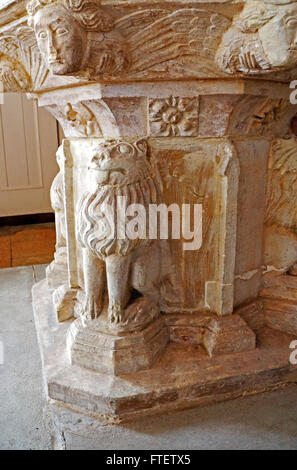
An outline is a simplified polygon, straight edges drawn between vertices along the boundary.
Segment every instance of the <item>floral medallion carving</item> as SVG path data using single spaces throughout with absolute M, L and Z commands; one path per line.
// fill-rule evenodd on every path
M 172 96 L 166 99 L 155 99 L 149 101 L 149 123 L 151 136 L 198 136 L 198 98 L 181 98 Z

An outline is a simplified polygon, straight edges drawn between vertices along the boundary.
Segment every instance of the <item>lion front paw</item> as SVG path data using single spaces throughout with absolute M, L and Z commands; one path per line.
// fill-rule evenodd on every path
M 108 317 L 110 322 L 113 323 L 119 323 L 123 321 L 123 316 L 124 312 L 119 304 L 113 304 L 109 306 L 109 310 Z
M 101 303 L 93 296 L 87 296 L 86 300 L 85 301 L 83 310 L 83 314 L 87 320 L 94 320 L 94 319 L 99 317 L 101 313 L 102 309 Z

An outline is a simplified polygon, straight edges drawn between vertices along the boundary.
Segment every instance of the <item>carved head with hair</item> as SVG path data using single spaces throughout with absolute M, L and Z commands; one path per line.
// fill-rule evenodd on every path
M 125 68 L 128 62 L 127 55 L 120 32 L 114 31 L 114 21 L 111 15 L 95 0 L 30 0 L 27 6 L 29 18 L 29 25 L 34 29 L 38 46 L 49 68 L 54 75 L 76 75 L 82 73 L 87 69 L 91 70 L 91 75 L 104 75 L 118 72 Z
M 275 71 L 293 67 L 297 65 L 297 0 L 248 0 L 241 13 L 234 18 L 232 26 L 223 36 L 221 45 L 217 53 L 217 62 L 220 68 L 229 73 L 241 72 L 248 73 L 259 73 Z
M 118 233 L 118 217 L 117 212 L 119 200 L 121 204 L 121 214 L 125 214 L 128 206 L 135 204 L 139 204 L 146 209 L 147 217 L 149 204 L 158 204 L 160 200 L 160 191 L 158 187 L 156 174 L 147 157 L 147 142 L 142 139 L 133 143 L 120 140 L 108 140 L 97 143 L 91 154 L 88 169 L 88 190 L 81 198 L 78 203 L 77 210 L 78 217 L 77 224 L 77 233 L 82 246 L 87 247 L 99 257 L 103 259 L 113 254 L 126 255 L 135 249 L 150 244 L 150 240 L 137 238 L 133 239 L 126 236 L 120 237 Z

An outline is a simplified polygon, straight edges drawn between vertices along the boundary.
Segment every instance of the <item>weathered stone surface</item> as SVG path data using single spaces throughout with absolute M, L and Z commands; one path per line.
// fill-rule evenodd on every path
M 203 341 L 207 351 L 211 357 L 220 354 L 226 354 L 236 352 L 253 350 L 256 346 L 256 336 L 250 329 L 242 318 L 237 315 L 233 315 L 219 319 L 213 319 L 208 325 Z
M 5 91 L 29 91 L 77 84 L 92 80 L 120 82 L 137 80 L 204 79 L 233 76 L 257 76 L 261 79 L 271 78 L 282 81 L 296 76 L 296 59 L 294 51 L 294 20 L 296 6 L 293 0 L 285 4 L 281 2 L 268 3 L 263 0 L 256 0 L 206 3 L 199 1 L 182 1 L 174 3 L 164 0 L 161 5 L 151 2 L 139 5 L 134 2 L 121 2 L 114 0 L 103 5 L 99 0 L 85 0 L 74 3 L 69 0 L 53 0 L 45 2 L 36 0 L 23 1 L 13 2 L 0 10 L 1 76 Z M 57 19 L 62 27 L 56 31 L 52 26 Z
M 280 275 L 272 272 L 265 275 L 263 279 L 262 293 L 266 324 L 271 328 L 297 336 L 297 277 L 288 275 Z
M 58 321 L 62 322 L 71 318 L 74 316 L 75 306 L 77 299 L 77 295 L 78 293 L 76 289 L 70 289 L 66 284 L 62 284 L 56 288 L 53 294 L 53 301 L 57 315 Z M 57 280 L 56 276 L 54 280 Z M 48 283 L 49 285 L 49 280 Z
M 265 212 L 265 197 L 267 161 L 270 145 L 269 141 L 263 139 L 259 140 L 248 139 L 244 140 L 236 141 L 236 147 L 240 162 L 240 176 L 238 198 L 237 241 L 235 272 L 235 304 L 236 306 L 253 299 L 258 295 L 261 283 L 261 279 L 263 260 L 263 236 Z
M 67 341 L 69 354 L 71 358 L 71 363 L 92 370 L 116 376 L 135 372 L 144 369 L 150 369 L 156 360 L 164 351 L 169 341 L 169 334 L 168 329 L 165 324 L 164 318 L 161 317 L 151 323 L 143 329 L 139 331 L 131 332 L 127 334 L 115 331 L 113 335 L 111 331 L 106 332 L 103 322 L 93 322 L 88 326 L 83 325 L 81 319 L 76 320 L 69 329 Z
M 265 316 L 266 324 L 271 328 L 288 333 L 296 337 L 297 333 L 297 311 L 296 302 L 292 302 L 283 300 L 267 299 L 265 298 L 263 301 L 265 312 Z
M 243 305 L 235 309 L 235 313 L 239 315 L 244 320 L 251 330 L 255 332 L 255 333 L 265 325 L 265 320 L 263 304 L 262 299 L 259 298 L 254 301 Z
M 268 272 L 291 272 L 294 274 L 295 266 L 297 259 L 297 218 L 296 201 L 297 179 L 297 160 L 296 156 L 297 146 L 297 140 L 294 135 L 289 138 L 275 139 L 272 144 L 269 159 L 269 165 L 267 182 L 266 203 L 265 231 L 264 246 L 264 263 Z

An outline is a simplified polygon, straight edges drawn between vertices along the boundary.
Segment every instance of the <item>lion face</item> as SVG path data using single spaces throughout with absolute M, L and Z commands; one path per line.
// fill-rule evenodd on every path
M 111 140 L 98 143 L 92 153 L 90 158 L 90 162 L 88 168 L 90 177 L 92 181 L 101 186 L 107 185 L 116 186 L 120 186 L 135 183 L 149 176 L 150 172 L 150 168 L 147 159 L 147 144 L 143 139 L 133 143 L 124 142 L 117 140 Z

